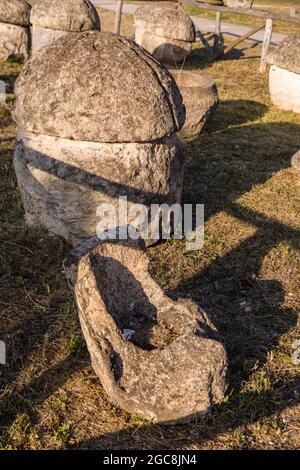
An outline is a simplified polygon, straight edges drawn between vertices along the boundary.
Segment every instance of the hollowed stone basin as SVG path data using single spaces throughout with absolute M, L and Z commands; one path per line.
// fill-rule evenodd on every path
M 269 55 L 269 61 L 271 64 L 269 75 L 269 84 L 271 99 L 274 105 L 284 110 L 300 113 L 300 32 L 288 37 L 279 44 L 273 53 Z
M 127 411 L 164 424 L 184 422 L 207 413 L 213 404 L 222 400 L 226 387 L 227 356 L 214 328 L 203 311 L 190 301 L 181 299 L 176 302 L 170 299 L 149 275 L 148 268 L 149 263 L 143 241 L 125 240 L 100 242 L 95 237 L 84 242 L 74 249 L 66 264 L 67 277 L 74 289 L 82 329 L 90 354 L 93 367 L 111 401 Z
M 0 61 L 4 61 L 10 58 L 27 59 L 29 55 L 30 39 L 29 19 L 31 6 L 24 0 L 0 0 Z
M 217 87 L 213 80 L 206 76 L 202 73 L 188 70 L 172 69 L 170 71 L 174 78 L 181 92 L 186 110 L 186 118 L 184 126 L 179 133 L 180 137 L 187 139 L 195 137 L 199 135 L 212 113 L 215 109 L 219 101 Z

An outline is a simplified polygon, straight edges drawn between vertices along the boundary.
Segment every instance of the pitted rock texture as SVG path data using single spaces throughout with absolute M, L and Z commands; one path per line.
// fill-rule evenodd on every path
M 134 18 L 134 23 L 137 30 L 141 29 L 147 32 L 161 37 L 188 42 L 193 42 L 195 39 L 195 31 L 193 23 L 189 16 L 177 5 L 165 3 L 167 4 L 155 5 L 149 5 L 138 8 L 135 13 Z
M 191 139 L 198 136 L 219 103 L 218 93 L 216 85 L 211 79 L 200 72 L 178 69 L 172 69 L 170 71 L 175 79 L 182 95 L 184 104 L 186 109 L 186 118 L 185 123 L 179 134 L 182 139 Z
M 100 20 L 96 9 L 89 0 L 39 0 L 32 8 L 30 19 L 32 25 L 36 25 L 45 28 L 73 32 L 80 32 L 100 29 Z
M 184 123 L 185 113 L 180 92 L 170 73 L 149 54 L 133 42 L 122 37 L 107 33 L 95 32 L 88 32 L 79 34 L 75 33 L 61 38 L 37 52 L 26 64 L 16 83 L 15 91 L 16 103 L 14 114 L 18 128 L 30 132 L 69 139 L 102 142 L 147 142 L 167 136 L 179 130 Z
M 277 66 L 281 68 L 295 73 L 300 74 L 300 32 L 286 38 L 277 46 L 272 55 L 272 63 Z
M 296 152 L 293 156 L 291 161 L 292 167 L 299 171 L 300 171 L 300 151 Z
M 149 275 L 148 268 L 149 263 L 143 242 L 130 239 L 100 242 L 95 238 L 74 249 L 66 264 L 66 272 L 69 282 L 73 286 L 82 329 L 90 354 L 93 368 L 100 378 L 102 384 L 110 400 L 128 412 L 133 413 L 163 424 L 170 424 L 186 422 L 198 416 L 202 416 L 208 413 L 213 405 L 223 399 L 226 387 L 227 355 L 215 329 L 203 311 L 199 309 L 190 301 L 180 299 L 176 302 L 170 299 Z
M 30 26 L 30 13 L 31 5 L 24 0 L 0 0 L 0 23 L 5 23 L 22 26 Z
M 300 114 L 300 74 L 281 68 L 276 65 L 272 65 L 270 68 L 269 77 L 269 85 L 271 100 L 274 105 L 286 111 L 292 111 Z
M 13 24 L 3 23 L 0 22 L 0 61 L 5 61 L 11 58 L 16 58 L 21 60 L 25 59 L 26 60 L 29 56 L 30 33 L 28 28 Z
M 101 204 L 111 204 L 116 210 L 116 216 L 119 216 L 119 196 L 126 196 L 129 209 L 133 203 L 144 204 L 148 209 L 151 203 L 160 204 L 164 202 L 168 204 L 179 203 L 181 198 L 183 171 L 183 159 L 181 147 L 176 135 L 151 143 L 100 143 L 69 140 L 23 132 L 17 135 L 14 158 L 14 164 L 25 212 L 25 220 L 30 225 L 41 225 L 51 232 L 64 238 L 74 245 L 96 233 L 97 224 L 101 221 L 96 209 Z M 113 227 L 118 225 L 118 219 L 111 222 Z
M 169 64 L 174 64 L 183 62 L 190 53 L 192 48 L 192 43 L 195 39 L 195 29 L 192 21 L 178 5 L 170 4 L 163 4 L 161 5 L 150 5 L 138 8 L 134 16 L 135 34 L 135 41 L 153 55 L 158 61 Z

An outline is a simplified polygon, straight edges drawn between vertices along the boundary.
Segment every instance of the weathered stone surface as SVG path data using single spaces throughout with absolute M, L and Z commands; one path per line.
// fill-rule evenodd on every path
M 93 368 L 100 378 L 102 384 L 110 400 L 127 411 L 163 424 L 186 422 L 193 418 L 207 414 L 213 404 L 223 399 L 226 386 L 227 357 L 226 352 L 214 328 L 203 311 L 199 309 L 190 301 L 180 299 L 176 302 L 168 298 L 148 273 L 148 261 L 142 241 L 124 240 L 99 242 L 95 237 L 75 249 L 66 264 L 66 271 L 70 284 L 73 285 L 82 329 L 90 354 Z
M 194 26 L 191 20 L 177 4 L 163 4 L 161 5 L 149 5 L 144 7 L 140 7 L 136 12 L 134 17 L 135 33 L 135 41 L 153 55 L 158 60 L 163 63 L 174 64 L 183 62 L 190 53 L 192 48 L 192 43 L 195 39 L 195 33 Z
M 44 28 L 55 29 L 66 31 L 80 32 L 100 29 L 100 23 L 99 16 L 96 9 L 89 0 L 39 0 L 32 8 L 30 19 L 32 25 L 36 25 Z
M 297 170 L 300 171 L 300 151 L 299 151 L 295 153 L 292 158 L 291 162 L 292 166 Z
M 35 25 L 33 25 L 31 29 L 32 33 L 32 46 L 31 48 L 32 54 L 35 54 L 38 50 L 42 48 L 61 37 L 70 34 L 68 35 L 78 34 L 67 31 L 64 31 L 56 29 L 51 29 L 45 28 Z
M 272 60 L 273 64 L 281 68 L 295 73 L 300 74 L 300 33 L 297 33 L 288 37 L 281 42 L 276 48 L 272 56 Z
M 147 142 L 170 135 L 180 129 L 184 123 L 185 115 L 182 98 L 175 82 L 170 73 L 146 52 L 133 42 L 121 37 L 107 33 L 93 32 L 86 32 L 62 37 L 39 51 L 28 61 L 18 79 L 15 86 L 16 102 L 14 116 L 19 128 L 31 132 L 70 139 L 103 142 Z
M 30 26 L 30 11 L 31 7 L 27 1 L 23 0 L 0 0 L 0 22 L 22 26 Z
M 42 225 L 51 232 L 61 236 L 74 245 L 83 239 L 95 234 L 100 218 L 95 212 L 100 204 L 106 203 L 116 207 L 117 215 L 119 214 L 119 196 L 127 196 L 129 208 L 134 202 L 148 206 L 152 203 L 173 203 L 180 202 L 182 185 L 183 159 L 180 144 L 175 135 L 152 143 L 122 143 L 110 144 L 68 140 L 23 132 L 17 136 L 14 158 L 14 164 L 25 212 L 25 220 L 30 225 Z M 112 226 L 118 225 L 118 221 L 112 221 Z
M 193 23 L 189 16 L 176 4 L 158 4 L 154 5 L 149 5 L 138 8 L 135 13 L 134 18 L 135 30 L 142 30 L 149 33 L 166 38 L 183 41 L 192 42 L 195 40 L 195 31 Z
M 300 74 L 292 72 L 288 70 L 279 67 L 275 65 L 270 66 L 269 79 L 269 84 L 271 99 L 274 105 L 275 105 L 281 109 L 288 111 L 293 111 L 300 114 Z
M 141 45 L 149 52 L 160 62 L 168 64 L 175 64 L 183 62 L 190 53 L 192 49 L 192 43 L 187 42 L 168 38 L 164 38 L 151 33 L 147 32 L 143 30 L 136 30 L 135 39 L 136 43 Z
M 170 71 L 175 79 L 183 98 L 183 100 L 186 110 L 186 118 L 185 123 L 179 134 L 181 138 L 188 139 L 198 136 L 201 132 L 204 126 L 219 102 L 216 84 L 208 77 L 202 73 L 188 70 L 172 69 Z
M 30 37 L 29 28 L 24 27 L 12 24 L 4 23 L 0 23 L 0 61 L 5 61 L 12 57 L 15 57 L 19 59 L 27 59 L 29 55 L 29 51 Z
M 254 0 L 226 0 L 226 5 L 227 7 L 236 8 L 245 8 L 250 9 L 252 6 Z

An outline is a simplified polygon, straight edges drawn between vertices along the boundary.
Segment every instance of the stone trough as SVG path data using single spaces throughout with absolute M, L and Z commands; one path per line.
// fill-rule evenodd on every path
M 177 4 L 163 4 L 161 5 L 148 5 L 137 9 L 134 16 L 135 38 L 135 42 L 142 46 L 154 56 L 159 62 L 170 64 L 182 63 L 190 53 L 192 49 L 192 44 L 195 40 L 195 31 L 193 23 L 189 17 Z
M 12 57 L 23 60 L 28 58 L 30 49 L 30 10 L 31 6 L 24 0 L 0 0 L 0 61 L 5 61 Z
M 181 146 L 176 134 L 184 124 L 185 114 L 181 95 L 171 74 L 145 51 L 131 41 L 109 33 L 85 32 L 62 37 L 37 52 L 26 64 L 16 83 L 15 91 L 16 101 L 14 115 L 18 130 L 14 158 L 15 169 L 25 210 L 25 220 L 30 225 L 39 225 L 75 244 L 95 234 L 101 216 L 97 213 L 99 205 L 108 204 L 115 209 L 116 217 L 107 228 L 118 225 L 120 196 L 127 196 L 128 211 L 134 203 L 142 204 L 148 209 L 152 203 L 160 204 L 164 202 L 171 205 L 181 200 L 183 161 Z M 128 221 L 133 224 L 134 214 Z
M 215 109 L 219 101 L 217 87 L 213 80 L 206 76 L 201 72 L 178 69 L 169 69 L 175 79 L 183 98 L 183 102 L 186 109 L 186 118 L 185 123 L 179 134 L 182 139 L 190 139 L 199 136 L 204 126 Z
M 300 114 L 300 33 L 296 33 L 296 34 L 287 38 L 280 43 L 275 50 L 269 57 L 268 60 L 271 64 L 269 75 L 269 84 L 271 99 L 274 105 L 286 111 L 292 111 Z
M 208 413 L 212 405 L 223 399 L 226 387 L 227 356 L 214 328 L 203 311 L 199 309 L 189 300 L 172 301 L 155 282 L 148 273 L 148 259 L 143 241 L 125 240 L 100 242 L 96 237 L 84 242 L 74 249 L 66 264 L 66 271 L 69 282 L 73 286 L 83 333 L 90 353 L 92 364 L 110 400 L 128 412 L 142 416 L 147 419 L 164 424 L 182 423 Z
M 100 20 L 97 11 L 93 5 L 89 0 L 39 0 L 32 8 L 30 19 L 32 26 L 32 53 L 36 52 L 41 48 L 64 35 L 93 30 L 100 30 Z

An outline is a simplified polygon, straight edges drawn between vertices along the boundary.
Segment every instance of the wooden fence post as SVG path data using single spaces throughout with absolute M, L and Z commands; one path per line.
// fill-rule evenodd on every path
M 115 34 L 120 34 L 121 17 L 122 15 L 123 0 L 118 0 L 117 6 L 116 9 L 115 22 L 115 26 L 114 30 Z
M 267 68 L 267 63 L 266 59 L 269 49 L 271 42 L 272 37 L 273 21 L 273 20 L 269 18 L 266 20 L 265 33 L 263 43 L 261 58 L 259 71 L 264 74 Z

